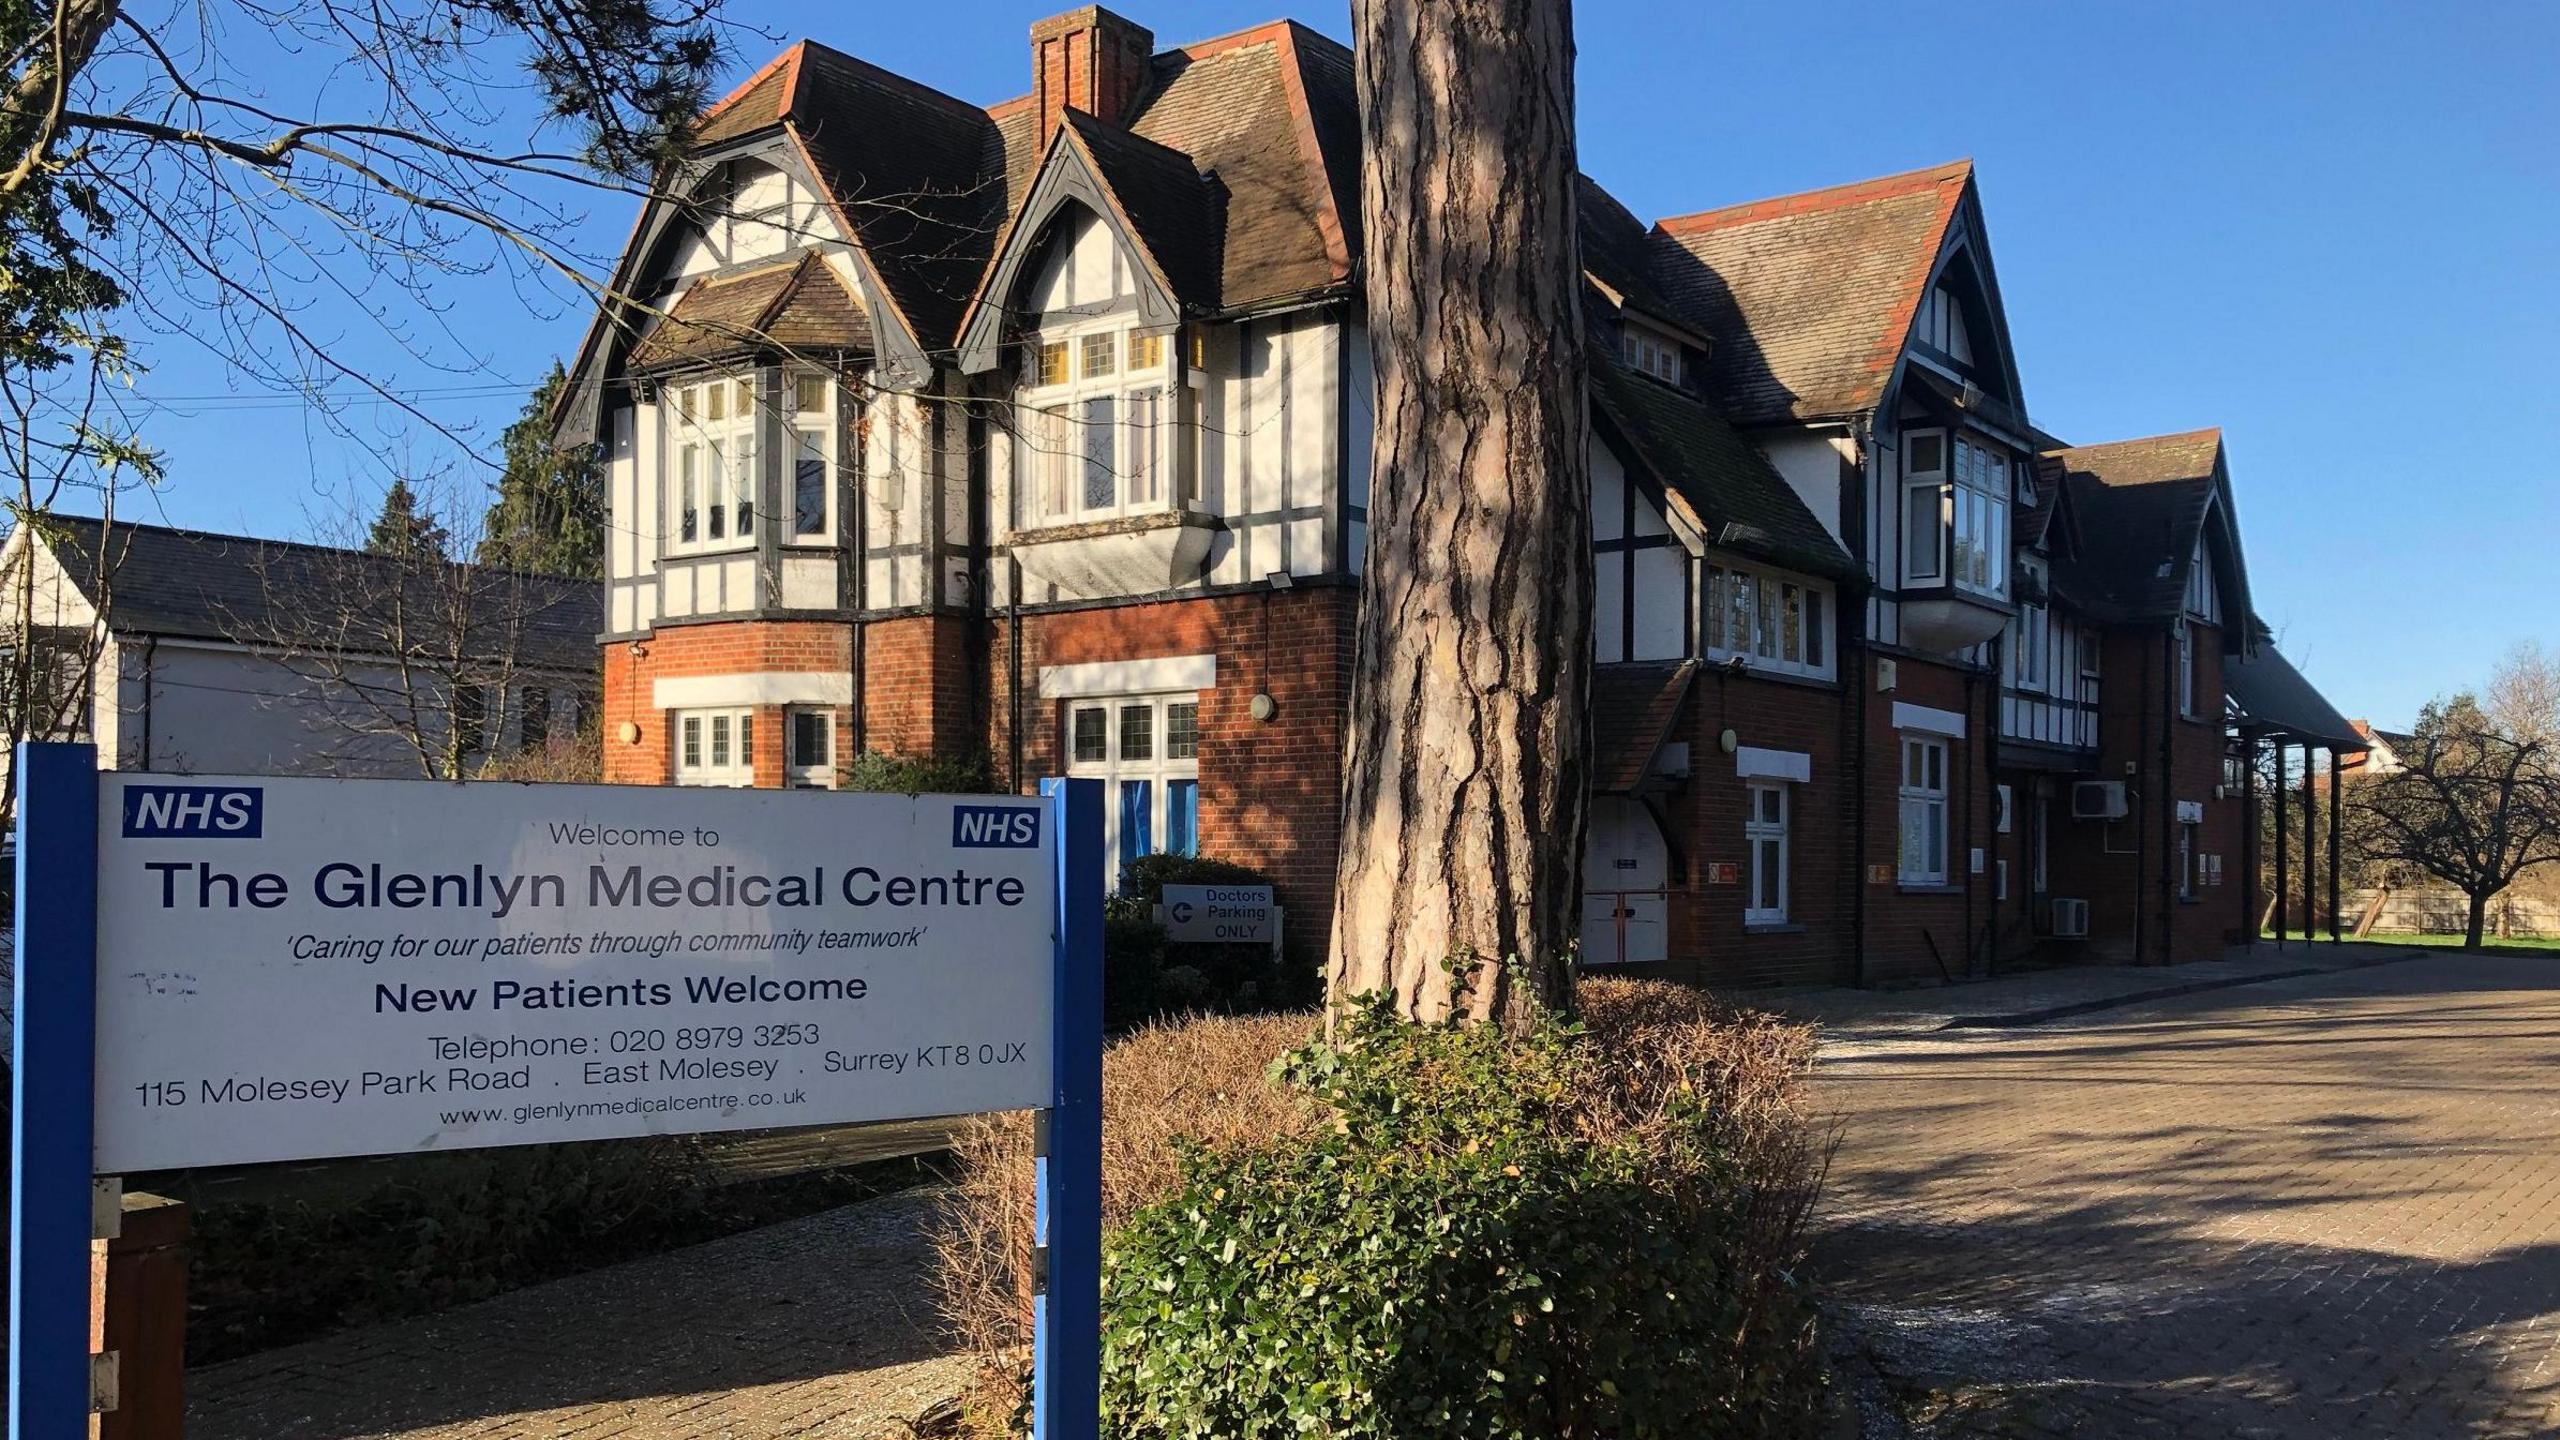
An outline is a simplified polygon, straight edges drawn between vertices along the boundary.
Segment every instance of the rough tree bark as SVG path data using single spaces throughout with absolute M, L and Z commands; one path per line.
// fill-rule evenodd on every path
M 1591 573 L 1570 8 L 1568 0 L 1355 0 L 1354 20 L 1363 140 L 1363 264 L 1376 386 L 1376 435 L 1346 770 L 1330 985 L 1335 1000 L 1384 991 L 1409 1018 L 1490 1020 L 1515 1029 L 1543 1007 L 1568 1007 L 1586 812 Z

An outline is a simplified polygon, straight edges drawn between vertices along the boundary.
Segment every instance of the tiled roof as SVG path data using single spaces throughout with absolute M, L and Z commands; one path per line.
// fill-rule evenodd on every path
M 1746 425 L 1866 412 L 1881 402 L 1948 228 L 1973 175 L 1969 160 L 1930 169 L 1660 221 L 1651 244 L 1655 282 L 1716 343 L 1709 384 L 1734 422 Z
M 828 262 L 811 252 L 798 259 L 751 272 L 697 281 L 680 296 L 666 318 L 636 346 L 629 363 L 636 370 L 745 351 L 778 349 L 792 354 L 821 351 L 869 353 L 874 342 L 868 319 Z
M 601 582 L 474 567 L 466 579 L 447 584 L 404 574 L 399 562 L 369 552 L 118 521 L 110 529 L 94 518 L 53 516 L 45 522 L 58 532 L 51 548 L 70 579 L 94 603 L 107 593 L 111 627 L 121 633 L 272 644 L 286 639 L 339 644 L 358 654 L 387 649 L 385 603 L 404 587 L 413 592 L 405 609 L 411 621 L 467 607 L 474 627 L 496 644 L 501 631 L 516 630 L 519 661 L 531 667 L 584 674 L 593 671 L 603 615 Z
M 1652 278 L 1647 227 L 1609 192 L 1587 175 L 1578 177 L 1577 219 L 1585 273 L 1617 301 L 1664 319 L 1686 323 L 1682 311 L 1657 289 Z
M 1627 795 L 1639 788 L 1668 737 L 1697 669 L 1693 661 L 1599 665 L 1593 670 L 1591 705 L 1593 789 L 1600 794 Z
M 1597 350 L 1589 357 L 1595 403 L 1635 450 L 1641 462 L 1669 492 L 1694 513 L 1709 542 L 1813 574 L 1840 580 L 1856 579 L 1859 568 L 1756 447 L 1737 432 L 1710 403 L 1625 369 Z
M 2174 617 L 2183 607 L 2188 567 L 2219 483 L 2221 431 L 2207 430 L 2051 451 L 2039 458 L 2040 483 L 2068 485 L 2079 541 L 2076 575 L 2057 577 L 2070 598 L 2124 619 Z

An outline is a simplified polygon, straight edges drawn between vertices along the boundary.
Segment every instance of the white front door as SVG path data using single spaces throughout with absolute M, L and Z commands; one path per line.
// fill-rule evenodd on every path
M 1580 958 L 1586 966 L 1658 962 L 1667 958 L 1666 898 L 1663 893 L 1668 881 L 1668 849 L 1651 814 L 1635 801 L 1614 797 L 1594 798 L 1586 845 Z

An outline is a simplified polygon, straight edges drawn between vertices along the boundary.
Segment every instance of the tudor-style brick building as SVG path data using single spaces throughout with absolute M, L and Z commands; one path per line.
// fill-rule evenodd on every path
M 1122 16 L 1090 6 L 1032 26 L 1024 96 L 981 108 L 809 41 L 788 49 L 707 115 L 680 202 L 648 209 L 576 363 L 560 429 L 606 447 L 612 518 L 603 655 L 607 779 L 632 783 L 826 785 L 861 751 L 986 757 L 1005 784 L 1062 772 L 1108 779 L 1115 853 L 1200 849 L 1270 869 L 1304 951 L 1327 935 L 1369 469 L 1371 386 L 1357 277 L 1359 162 L 1350 52 L 1293 21 L 1168 50 Z M 2249 930 L 2238 798 L 2224 782 L 2226 665 L 2279 664 L 2251 617 L 2227 461 L 2216 432 L 2074 448 L 2029 422 L 1972 167 L 1961 164 L 1645 224 L 1588 179 L 1581 189 L 1592 400 L 1596 764 L 1584 959 L 1722 983 L 1921 980 L 1962 973 L 2047 945 L 2148 959 L 2193 958 Z

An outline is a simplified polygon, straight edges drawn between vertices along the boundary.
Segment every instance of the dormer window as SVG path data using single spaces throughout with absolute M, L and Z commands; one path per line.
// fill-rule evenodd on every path
M 1637 372 L 1674 386 L 1681 386 L 1686 379 L 1682 346 L 1675 339 L 1631 321 L 1622 326 L 1622 350 L 1626 363 Z
M 1164 336 L 1127 329 L 1123 321 L 1063 334 L 1043 334 L 1032 341 L 1033 365 L 1022 397 L 1019 480 L 1027 486 L 1021 509 L 1026 525 L 1077 523 L 1161 509 L 1168 499 L 1166 478 L 1173 465 L 1173 394 Z

